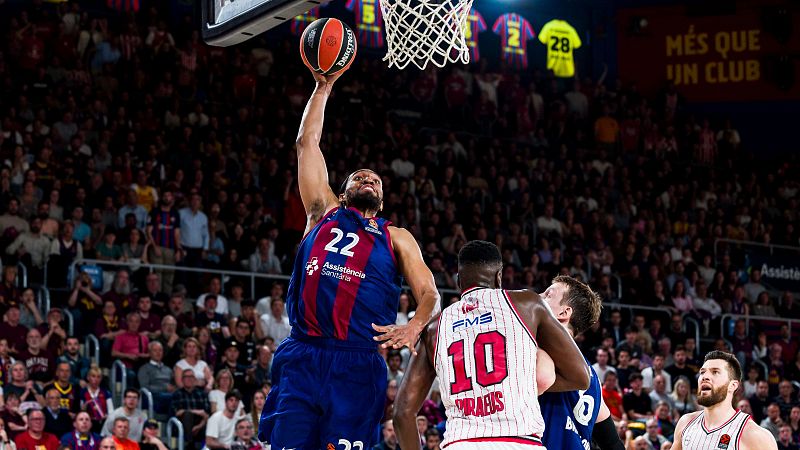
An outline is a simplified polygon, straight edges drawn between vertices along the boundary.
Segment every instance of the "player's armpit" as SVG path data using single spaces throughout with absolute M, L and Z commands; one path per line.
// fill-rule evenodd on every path
M 422 338 L 416 347 L 416 352 L 411 358 L 395 399 L 393 421 L 399 442 L 399 448 L 420 448 L 420 438 L 416 421 L 416 416 L 429 392 L 436 375 L 432 360 L 436 355 L 432 355 L 433 341 L 436 337 L 435 329 L 436 324 L 432 322 L 422 334 Z
M 610 411 L 601 395 L 599 399 L 600 401 L 600 406 L 596 420 L 596 424 L 597 423 L 601 422 L 611 417 Z

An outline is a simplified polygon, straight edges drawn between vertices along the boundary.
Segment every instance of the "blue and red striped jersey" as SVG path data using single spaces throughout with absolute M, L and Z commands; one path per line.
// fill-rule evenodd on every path
M 375 48 L 383 47 L 384 43 L 383 32 L 383 21 L 380 7 L 379 0 L 348 0 L 345 7 L 355 13 L 356 30 L 359 44 L 366 47 Z
M 388 229 L 390 222 L 381 218 L 364 218 L 356 209 L 340 207 L 332 210 L 303 238 L 299 248 L 287 294 L 287 309 L 293 331 L 312 337 L 334 338 L 360 345 L 374 344 L 373 338 L 376 334 L 370 324 L 387 325 L 395 323 L 399 299 L 401 280 Z
M 525 18 L 518 14 L 514 13 L 508 13 L 499 17 L 495 22 L 492 28 L 493 32 L 501 36 L 501 47 L 503 59 L 514 68 L 527 68 L 527 41 L 533 38 L 535 34 L 531 25 Z
M 475 8 L 471 8 L 465 24 L 465 41 L 470 50 L 470 62 L 478 62 L 480 58 L 478 46 L 478 34 L 487 29 L 487 25 L 483 17 Z
M 147 225 L 152 226 L 152 237 L 155 244 L 162 247 L 168 248 L 173 250 L 177 248 L 174 231 L 180 228 L 180 217 L 177 211 L 173 207 L 168 211 L 164 211 L 159 207 L 155 207 L 149 213 Z
M 315 7 L 305 13 L 301 14 L 297 16 L 292 20 L 290 28 L 293 35 L 297 36 L 301 36 L 304 31 L 310 24 L 319 19 L 320 15 L 320 7 Z

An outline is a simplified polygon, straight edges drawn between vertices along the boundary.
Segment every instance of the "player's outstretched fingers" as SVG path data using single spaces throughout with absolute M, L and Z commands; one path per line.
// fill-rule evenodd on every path
M 404 347 L 409 347 L 413 354 L 417 354 L 414 345 L 417 335 L 409 325 L 394 325 L 380 326 L 373 323 L 372 325 L 373 329 L 381 334 L 372 338 L 376 341 L 382 341 L 381 348 L 387 348 L 391 347 L 395 349 L 400 349 Z

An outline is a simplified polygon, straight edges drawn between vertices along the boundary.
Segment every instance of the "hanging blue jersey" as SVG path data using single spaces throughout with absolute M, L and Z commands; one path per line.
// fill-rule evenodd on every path
M 602 398 L 601 386 L 596 373 L 588 363 L 591 375 L 590 385 L 587 390 L 564 392 L 545 393 L 538 397 L 542 414 L 546 422 L 545 430 L 542 441 L 547 449 L 580 450 L 590 450 L 593 428 L 597 418 Z
M 528 63 L 527 52 L 527 41 L 534 38 L 535 34 L 532 26 L 525 18 L 518 14 L 514 13 L 508 13 L 499 17 L 495 22 L 492 28 L 493 32 L 501 36 L 501 51 L 503 60 L 515 68 L 522 69 L 527 68 Z
M 378 48 L 382 47 L 384 43 L 383 32 L 383 22 L 381 9 L 379 0 L 348 0 L 344 6 L 348 9 L 355 12 L 355 16 L 356 30 L 359 44 L 365 47 L 374 48 Z
M 302 240 L 299 248 L 287 294 L 287 309 L 293 332 L 298 332 L 306 336 L 332 338 L 350 342 L 357 346 L 376 345 L 372 339 L 376 334 L 370 324 L 386 325 L 394 324 L 396 320 L 401 282 L 388 228 L 390 222 L 381 218 L 364 218 L 356 209 L 339 207 L 330 211 Z

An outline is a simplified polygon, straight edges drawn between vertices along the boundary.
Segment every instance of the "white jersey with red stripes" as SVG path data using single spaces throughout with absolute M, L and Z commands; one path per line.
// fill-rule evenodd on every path
M 460 301 L 443 310 L 439 321 L 434 363 L 447 416 L 447 424 L 442 448 L 455 442 L 476 441 L 501 441 L 541 445 L 540 439 L 544 430 L 544 423 L 539 406 L 535 371 L 537 346 L 535 338 L 523 321 L 504 289 L 473 288 L 463 292 Z
M 745 426 L 750 418 L 749 414 L 736 410 L 732 417 L 720 426 L 710 430 L 707 427 L 705 423 L 705 410 L 704 410 L 690 421 L 684 429 L 681 439 L 682 446 L 684 450 L 704 450 L 708 449 L 727 450 L 738 450 L 741 437 Z

